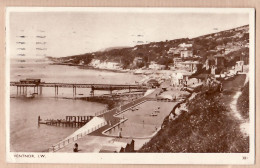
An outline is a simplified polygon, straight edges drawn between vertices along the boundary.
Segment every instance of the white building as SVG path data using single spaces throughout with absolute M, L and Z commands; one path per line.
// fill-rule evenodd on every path
M 106 69 L 120 69 L 120 64 L 116 62 L 101 62 L 100 60 L 94 59 L 93 59 L 89 65 L 95 67 L 95 68 Z
M 235 67 L 236 72 L 243 72 L 244 61 L 237 61 Z
M 178 86 L 176 87 L 181 86 L 184 84 L 182 83 L 189 80 L 189 76 L 192 75 L 192 72 L 185 71 L 183 70 L 179 70 L 181 71 L 176 71 L 171 74 L 171 85 L 174 86 Z
M 181 54 L 180 53 L 181 48 L 170 48 L 168 52 L 166 53 L 170 54 L 174 54 L 173 55 L 177 54 Z
M 179 47 L 186 48 L 192 47 L 192 44 L 181 43 L 180 45 L 179 43 Z
M 184 48 L 184 49 L 180 51 L 181 58 L 186 58 L 194 56 L 193 55 L 193 51 L 186 48 Z
M 161 65 L 156 63 L 153 61 L 152 61 L 149 66 L 149 69 L 156 70 L 160 70 L 165 69 L 165 65 Z

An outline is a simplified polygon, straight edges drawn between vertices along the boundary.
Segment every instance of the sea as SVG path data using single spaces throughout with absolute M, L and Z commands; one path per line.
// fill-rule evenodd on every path
M 53 126 L 43 125 L 45 124 L 38 125 L 38 115 L 43 119 L 65 119 L 66 116 L 84 116 L 93 115 L 96 113 L 106 109 L 108 105 L 95 102 L 89 102 L 85 100 L 73 99 L 73 88 L 59 88 L 58 96 L 55 97 L 55 88 L 42 88 L 42 95 L 38 95 L 33 98 L 22 96 L 17 95 L 17 87 L 11 86 L 10 89 L 10 109 L 7 114 L 10 119 L 9 125 L 10 131 L 10 152 L 42 152 L 47 151 L 48 148 L 62 140 L 77 130 L 77 128 Z M 135 75 L 131 73 L 127 73 L 115 72 L 82 68 L 77 66 L 57 65 L 53 65 L 51 61 L 46 58 L 29 59 L 17 58 L 12 58 L 10 61 L 10 81 L 14 82 L 28 78 L 39 78 L 42 82 L 71 83 L 84 83 L 117 84 L 135 84 L 136 81 L 140 81 L 143 77 L 140 75 Z M 90 96 L 90 89 L 77 88 L 77 97 Z M 34 89 L 28 87 L 26 91 L 28 95 L 34 93 Z M 95 93 L 98 94 L 103 94 L 106 92 L 104 91 Z

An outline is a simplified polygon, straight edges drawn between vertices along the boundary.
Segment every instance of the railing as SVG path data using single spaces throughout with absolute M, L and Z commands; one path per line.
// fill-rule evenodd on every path
M 136 104 L 129 107 L 127 107 L 123 110 L 116 113 L 114 116 L 116 116 L 127 111 L 128 110 L 137 106 L 147 101 L 146 99 Z M 133 103 L 131 102 L 129 103 L 127 104 L 129 104 Z
M 99 116 L 104 114 L 112 110 L 108 110 L 106 109 L 99 112 L 97 112 L 96 111 L 95 116 Z
M 86 84 L 80 83 L 82 84 L 74 83 L 41 83 L 37 84 L 33 83 L 28 83 L 14 82 L 10 82 L 10 86 L 26 86 L 30 87 L 34 86 L 51 87 L 56 87 L 54 86 L 63 87 L 74 87 L 85 88 L 89 88 L 94 87 L 95 89 L 102 88 L 110 88 L 115 89 L 113 88 L 130 89 L 145 89 L 148 87 L 141 85 L 132 85 L 108 84 Z
M 132 106 L 133 106 L 133 104 L 141 100 L 146 99 L 145 97 L 141 97 L 139 98 L 134 100 L 130 102 L 126 102 L 121 105 L 121 109 L 118 107 L 116 107 L 110 110 L 103 110 L 99 112 L 97 112 L 96 111 L 95 116 L 100 116 L 106 113 L 110 112 L 114 110 L 121 111 L 125 111 L 125 109 L 126 109 Z M 130 106 L 128 107 L 126 106 Z M 124 110 L 122 110 L 123 108 Z
M 126 118 L 121 120 L 120 121 L 120 122 L 116 124 L 111 127 L 110 127 L 102 132 L 102 134 L 107 135 L 108 135 L 107 132 L 113 129 L 118 126 L 120 126 L 120 124 L 125 122 L 129 119 Z M 111 136 L 111 135 L 110 134 L 110 136 Z
M 73 142 L 78 140 L 79 139 L 92 132 L 93 132 L 98 129 L 108 124 L 106 123 L 108 122 L 104 122 L 100 124 L 99 124 L 96 126 L 89 129 L 88 130 L 74 136 L 75 137 L 68 138 L 54 145 L 48 149 L 48 152 L 54 152 L 60 150 L 62 148 L 63 148 Z

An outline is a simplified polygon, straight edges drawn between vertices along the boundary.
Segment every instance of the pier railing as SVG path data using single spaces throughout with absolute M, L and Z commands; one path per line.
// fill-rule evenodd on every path
M 106 109 L 95 113 L 95 116 L 100 116 L 112 110 L 108 110 Z
M 121 104 L 121 109 L 120 107 L 116 107 L 110 110 L 103 110 L 99 112 L 97 112 L 96 111 L 95 116 L 100 116 L 104 114 L 115 110 L 119 112 L 122 111 L 123 111 L 128 108 L 134 105 L 135 104 L 139 103 L 146 99 L 145 97 L 141 97 L 139 98 L 134 100 L 130 102 L 126 102 Z
M 73 143 L 73 142 L 78 140 L 79 139 L 92 132 L 93 132 L 98 129 L 108 124 L 106 123 L 108 122 L 103 122 L 85 131 L 74 136 L 61 141 L 60 142 L 56 144 L 51 146 L 48 150 L 50 152 L 55 152 L 63 148 L 71 143 Z

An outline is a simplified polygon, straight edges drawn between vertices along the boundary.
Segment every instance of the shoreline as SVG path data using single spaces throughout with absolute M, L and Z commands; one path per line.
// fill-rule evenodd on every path
M 54 63 L 49 63 L 49 65 L 60 65 L 73 66 L 77 67 L 81 69 L 95 70 L 100 71 L 116 72 L 117 73 L 130 73 L 133 71 L 131 70 L 123 70 L 115 69 L 97 68 L 92 66 L 86 65 L 81 65 L 69 63 L 60 63 L 52 62 Z

